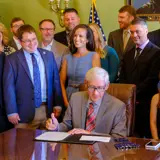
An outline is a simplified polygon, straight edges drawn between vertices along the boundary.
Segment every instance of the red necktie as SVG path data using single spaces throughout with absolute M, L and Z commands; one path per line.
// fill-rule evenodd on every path
M 96 117 L 94 112 L 94 108 L 92 102 L 91 104 L 90 102 L 88 111 L 87 115 L 86 126 L 86 130 L 91 132 L 91 131 L 95 129 L 95 119 Z

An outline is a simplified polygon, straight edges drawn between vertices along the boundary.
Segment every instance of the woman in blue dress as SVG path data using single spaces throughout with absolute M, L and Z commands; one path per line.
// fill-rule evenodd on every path
M 93 67 L 100 67 L 100 56 L 95 51 L 95 45 L 93 33 L 91 29 L 86 25 L 85 24 L 81 24 L 77 26 L 76 26 L 72 32 L 70 39 L 70 44 L 69 49 L 70 47 L 71 54 L 66 55 L 62 63 L 62 67 L 60 72 L 60 76 L 62 91 L 65 106 L 67 107 L 72 93 L 80 91 L 79 90 L 79 86 L 84 83 L 85 75 L 88 70 Z M 65 86 L 67 81 L 68 81 L 67 88 L 65 88 Z
M 119 67 L 119 59 L 117 54 L 114 48 L 110 47 L 111 46 L 106 45 L 106 43 L 103 38 L 101 30 L 97 24 L 93 23 L 92 23 L 88 25 L 92 29 L 94 36 L 95 43 L 96 45 L 96 49 L 95 49 L 97 53 L 99 53 L 101 60 L 101 67 L 107 71 L 108 71 L 109 75 L 110 82 L 113 83 L 115 82 L 117 75 Z

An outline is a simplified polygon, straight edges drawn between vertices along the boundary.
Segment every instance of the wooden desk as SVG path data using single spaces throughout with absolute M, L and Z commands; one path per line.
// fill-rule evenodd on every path
M 38 130 L 14 129 L 12 129 L 8 131 L 1 134 L 0 135 L 0 160 L 83 160 L 87 160 L 90 158 L 89 157 L 93 156 L 93 159 L 104 160 L 139 160 L 149 160 L 158 158 L 158 155 L 160 158 L 160 152 L 157 151 L 145 150 L 144 145 L 150 140 L 144 139 L 132 138 L 130 139 L 131 141 L 141 145 L 140 149 L 131 150 L 127 151 L 117 151 L 114 146 L 114 142 L 106 143 L 95 143 L 94 148 L 95 146 L 95 153 L 92 154 L 94 155 L 89 155 L 89 149 L 88 145 L 63 144 L 59 144 L 43 142 L 38 142 L 34 141 L 34 138 L 42 133 L 44 131 Z M 94 157 L 98 157 L 97 159 Z

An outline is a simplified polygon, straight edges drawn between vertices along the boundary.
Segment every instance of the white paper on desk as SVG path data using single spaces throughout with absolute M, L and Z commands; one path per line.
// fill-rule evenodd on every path
M 70 135 L 71 134 L 69 134 L 66 132 L 46 132 L 42 134 L 41 135 L 36 137 L 35 139 L 37 140 L 50 141 L 60 141 L 64 139 Z
M 110 137 L 98 136 L 84 136 L 84 135 L 79 139 L 82 141 L 92 141 L 105 142 L 109 142 L 111 138 Z

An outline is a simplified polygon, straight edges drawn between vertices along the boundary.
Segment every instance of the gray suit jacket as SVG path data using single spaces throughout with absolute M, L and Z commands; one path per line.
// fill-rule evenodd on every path
M 124 54 L 133 48 L 135 45 L 131 38 L 129 39 L 126 47 L 124 51 L 123 46 L 123 30 L 121 29 L 117 29 L 119 30 L 116 30 L 112 32 L 110 32 L 108 39 L 108 45 L 114 48 L 116 51 L 120 59 L 121 61 L 122 59 Z
M 102 100 L 96 119 L 96 123 L 95 132 L 100 133 L 109 134 L 113 136 L 126 136 L 127 133 L 126 128 L 126 111 L 125 104 L 116 98 L 106 93 L 105 93 Z M 72 96 L 69 103 L 69 107 L 67 109 L 62 123 L 59 124 L 59 131 L 68 131 L 74 128 L 80 128 L 85 129 L 86 118 L 87 110 L 87 105 L 86 107 L 88 100 L 88 93 L 86 92 L 79 92 L 72 94 Z
M 8 45 L 12 47 L 17 51 L 18 49 L 16 44 L 13 38 L 14 37 L 12 37 L 8 44 Z
M 51 51 L 53 52 L 57 65 L 59 71 L 60 71 L 62 62 L 64 57 L 64 55 L 71 53 L 70 52 L 68 47 L 60 43 L 53 39 L 53 42 Z M 42 48 L 42 44 L 41 46 L 42 43 L 40 43 L 40 48 Z

